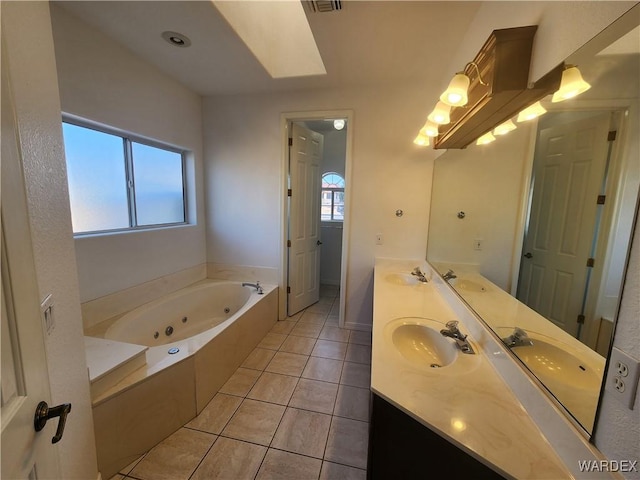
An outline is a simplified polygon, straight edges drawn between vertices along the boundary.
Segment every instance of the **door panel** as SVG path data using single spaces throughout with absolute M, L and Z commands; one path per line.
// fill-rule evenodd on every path
M 292 144 L 290 148 L 290 183 L 292 187 L 289 215 L 289 238 L 291 245 L 289 249 L 288 284 L 290 291 L 288 295 L 288 315 L 293 315 L 319 300 L 320 254 L 320 164 L 322 156 L 323 136 L 296 124 L 292 125 Z

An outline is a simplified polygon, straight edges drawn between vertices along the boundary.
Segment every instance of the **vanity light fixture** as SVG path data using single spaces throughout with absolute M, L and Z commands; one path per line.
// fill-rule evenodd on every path
M 493 131 L 493 135 L 504 135 L 517 128 L 513 121 L 510 119 L 505 122 L 497 126 Z
M 468 62 L 464 69 L 461 71 L 456 73 L 445 91 L 440 97 L 440 101 L 452 107 L 458 107 L 465 106 L 468 102 L 468 92 L 470 84 L 470 77 L 465 72 L 469 66 L 474 67 L 477 73 L 479 83 L 484 86 L 488 86 L 488 84 L 482 79 L 478 65 L 474 62 Z
M 336 130 L 341 130 L 344 128 L 345 124 L 345 120 L 343 119 L 336 119 L 333 121 L 333 125 Z
M 414 140 L 413 143 L 419 146 L 429 146 L 430 142 L 429 137 L 421 132 L 420 132 Z
M 428 116 L 428 120 L 429 120 L 439 125 L 442 125 L 450 123 L 450 113 L 451 107 L 440 100 L 436 105 L 434 109 Z
M 572 65 L 567 65 L 562 74 L 560 87 L 553 95 L 552 102 L 555 103 L 573 98 L 591 88 L 591 85 L 584 80 L 578 68 Z
M 439 125 L 431 121 L 427 121 L 423 127 L 422 128 L 420 132 L 429 137 L 434 137 L 438 135 L 439 133 L 438 126 Z
M 490 143 L 496 140 L 496 139 L 491 132 L 487 132 L 487 133 L 478 138 L 476 142 L 476 145 L 485 145 Z
M 527 121 L 532 120 L 546 113 L 547 111 L 540 103 L 540 101 L 538 101 L 523 110 L 518 114 L 517 118 L 517 122 L 519 123 Z

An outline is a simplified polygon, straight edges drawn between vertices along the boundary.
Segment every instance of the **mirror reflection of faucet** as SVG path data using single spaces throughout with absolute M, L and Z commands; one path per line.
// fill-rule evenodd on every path
M 428 280 L 423 272 L 421 272 L 420 267 L 415 267 L 411 273 L 411 275 L 416 276 L 419 282 L 426 283 L 428 282 Z
M 503 342 L 510 348 L 518 347 L 523 346 L 533 346 L 534 344 L 532 340 L 529 337 L 526 331 L 518 327 L 515 327 L 513 333 L 509 336 L 502 339 Z
M 449 282 L 448 281 L 456 278 L 458 277 L 454 274 L 453 270 L 449 269 L 446 273 L 442 275 L 442 277 L 445 281 Z

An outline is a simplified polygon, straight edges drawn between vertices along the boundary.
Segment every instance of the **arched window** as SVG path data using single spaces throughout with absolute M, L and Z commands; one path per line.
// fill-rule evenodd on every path
M 321 221 L 344 221 L 344 192 L 345 182 L 343 177 L 337 173 L 333 172 L 328 172 L 322 175 L 321 200 Z

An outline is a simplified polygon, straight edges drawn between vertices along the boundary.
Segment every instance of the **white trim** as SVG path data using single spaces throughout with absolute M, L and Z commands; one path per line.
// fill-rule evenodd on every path
M 287 195 L 289 167 L 288 162 L 288 147 L 289 129 L 288 125 L 290 121 L 296 121 L 331 118 L 347 118 L 347 138 L 345 156 L 345 185 L 344 194 L 345 208 L 343 225 L 340 294 L 339 325 L 345 327 L 345 311 L 348 271 L 347 271 L 350 241 L 350 219 L 352 179 L 352 160 L 354 117 L 354 110 L 331 110 L 327 111 L 291 112 L 281 113 L 280 126 L 282 133 L 281 174 L 281 205 L 280 209 L 281 233 L 281 253 L 279 279 L 278 283 L 282 293 L 279 297 L 278 311 L 280 320 L 286 319 L 286 315 L 287 293 L 286 295 L 288 265 L 287 260 Z

